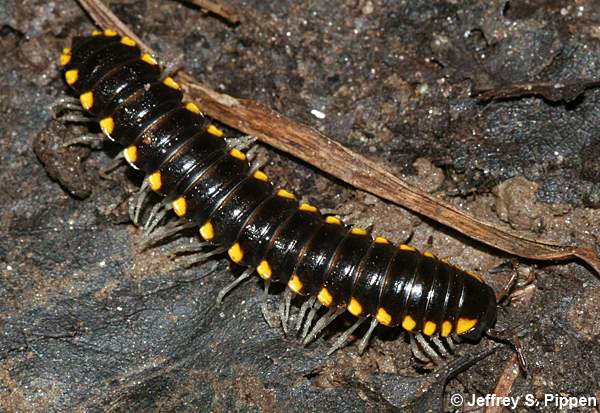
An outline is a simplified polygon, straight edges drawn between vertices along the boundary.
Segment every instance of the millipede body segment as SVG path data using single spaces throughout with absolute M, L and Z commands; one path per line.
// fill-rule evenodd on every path
M 382 237 L 373 238 L 365 229 L 347 226 L 334 216 L 323 216 L 316 207 L 298 201 L 292 193 L 284 189 L 275 189 L 263 171 L 252 171 L 244 152 L 228 148 L 222 131 L 212 124 L 195 104 L 183 102 L 179 85 L 170 76 L 161 81 L 161 71 L 154 57 L 143 53 L 134 41 L 111 30 L 95 31 L 91 36 L 74 38 L 71 49 L 64 49 L 61 60 L 66 82 L 79 96 L 82 107 L 98 121 L 104 134 L 124 147 L 124 156 L 131 166 L 145 172 L 150 189 L 166 198 L 178 216 L 197 225 L 202 239 L 224 247 L 234 263 L 253 268 L 264 280 L 285 283 L 293 293 L 303 296 L 315 296 L 322 305 L 331 308 L 344 308 L 356 317 L 373 318 L 379 323 L 391 327 L 400 325 L 409 332 L 445 337 L 455 334 L 477 339 L 494 324 L 496 317 L 496 300 L 493 290 L 476 275 L 459 269 L 429 253 L 422 254 L 408 245 L 396 246 Z

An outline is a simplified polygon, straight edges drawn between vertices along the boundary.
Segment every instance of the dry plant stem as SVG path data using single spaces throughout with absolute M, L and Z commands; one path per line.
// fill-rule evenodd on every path
M 416 189 L 394 175 L 382 165 L 354 152 L 310 127 L 294 121 L 255 101 L 247 99 L 238 99 L 217 92 L 181 71 L 177 79 L 184 89 L 200 106 L 205 113 L 223 123 L 304 161 L 329 174 L 353 186 L 427 217 L 489 246 L 519 257 L 544 261 L 564 261 L 578 258 L 587 263 L 600 276 L 600 256 L 591 248 L 561 246 L 542 240 L 531 239 L 505 230 L 471 216 L 451 204 Z M 79 2 L 97 24 L 103 27 L 110 27 L 136 40 L 145 51 L 152 53 L 151 49 L 138 39 L 130 29 L 97 0 L 79 0 Z
M 509 397 L 511 393 L 514 382 L 519 374 L 519 364 L 517 355 L 513 355 L 505 364 L 497 384 L 493 393 L 499 397 Z M 503 406 L 489 406 L 485 409 L 485 413 L 500 413 L 504 411 Z
M 148 46 L 144 44 L 130 28 L 113 14 L 108 7 L 106 7 L 100 0 L 76 0 L 80 5 L 90 16 L 95 23 L 97 25 L 103 28 L 110 28 L 124 35 L 126 35 L 135 41 L 144 50 L 156 55 Z
M 240 22 L 240 18 L 238 14 L 230 7 L 215 1 L 207 0 L 185 0 L 203 9 L 213 13 L 220 16 L 228 21 L 233 24 L 236 24 Z
M 579 258 L 586 262 L 600 274 L 600 259 L 591 248 L 563 247 L 544 241 L 529 239 L 496 227 L 469 215 L 452 205 L 412 187 L 391 173 L 382 165 L 351 151 L 347 148 L 310 127 L 291 120 L 253 100 L 237 99 L 219 93 L 196 81 L 187 73 L 180 73 L 178 78 L 185 89 L 207 114 L 224 123 L 247 134 L 257 137 L 261 141 L 301 159 L 327 173 L 355 187 L 406 208 L 441 223 L 485 244 L 517 256 L 539 260 L 564 260 Z

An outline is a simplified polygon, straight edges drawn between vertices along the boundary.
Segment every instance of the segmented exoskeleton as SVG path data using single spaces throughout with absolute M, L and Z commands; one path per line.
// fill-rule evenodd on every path
M 459 269 L 429 253 L 422 254 L 408 245 L 395 246 L 385 238 L 371 236 L 367 230 L 347 226 L 336 216 L 324 216 L 315 206 L 300 202 L 287 190 L 274 188 L 265 173 L 251 168 L 245 153 L 229 146 L 223 138 L 223 132 L 209 121 L 193 102 L 183 102 L 179 85 L 170 76 L 162 79 L 160 67 L 152 56 L 141 51 L 134 41 L 111 30 L 93 32 L 91 36 L 74 38 L 71 49 L 65 49 L 61 57 L 66 82 L 76 93 L 84 110 L 98 122 L 104 134 L 124 147 L 123 155 L 129 164 L 147 174 L 145 186 L 164 197 L 164 201 L 186 225 L 197 225 L 202 238 L 207 242 L 224 247 L 232 261 L 248 268 L 240 279 L 255 272 L 267 282 L 286 283 L 286 304 L 281 308 L 286 328 L 291 295 L 307 296 L 300 319 L 308 312 L 304 335 L 307 343 L 341 312 L 348 311 L 359 320 L 333 347 L 338 349 L 361 322 L 370 319 L 371 326 L 361 345 L 361 351 L 376 325 L 399 326 L 412 333 L 427 354 L 436 353 L 427 343 L 432 340 L 443 353 L 440 338 L 462 336 L 477 339 L 494 324 L 496 317 L 496 300 L 493 290 L 477 275 Z M 313 318 L 320 305 L 330 310 L 312 327 Z

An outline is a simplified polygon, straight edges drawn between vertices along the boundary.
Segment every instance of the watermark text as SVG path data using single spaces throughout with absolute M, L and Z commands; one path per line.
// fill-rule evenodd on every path
M 563 410 L 570 410 L 582 407 L 598 407 L 597 398 L 593 396 L 573 396 L 554 393 L 550 393 L 544 394 L 542 398 L 537 398 L 534 394 L 529 394 L 513 396 L 500 396 L 495 394 L 479 395 L 472 395 L 464 396 L 458 392 L 450 396 L 450 404 L 454 407 L 466 407 L 470 408 L 477 407 L 505 407 L 514 411 L 518 406 L 549 408 Z

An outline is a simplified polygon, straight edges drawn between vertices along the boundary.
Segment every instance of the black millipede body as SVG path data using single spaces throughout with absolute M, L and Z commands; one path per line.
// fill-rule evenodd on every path
M 225 247 L 231 260 L 238 264 L 254 269 L 264 280 L 285 283 L 294 294 L 316 297 L 322 305 L 332 308 L 344 308 L 356 317 L 373 318 L 379 323 L 390 327 L 401 325 L 405 330 L 430 336 L 463 335 L 476 340 L 494 324 L 496 317 L 496 300 L 493 290 L 476 275 L 459 269 L 429 253 L 422 254 L 408 245 L 395 246 L 385 238 L 371 236 L 365 229 L 346 226 L 335 216 L 323 216 L 315 206 L 299 202 L 293 194 L 283 189 L 275 189 L 263 171 L 252 172 L 244 153 L 237 149 L 229 149 L 221 131 L 204 116 L 195 104 L 183 102 L 179 85 L 170 76 L 161 81 L 161 71 L 154 57 L 143 53 L 134 41 L 111 30 L 93 32 L 92 36 L 75 38 L 71 49 L 64 49 L 61 59 L 66 81 L 79 96 L 82 107 L 98 120 L 103 133 L 124 147 L 124 156 L 131 166 L 144 172 L 151 190 L 165 197 L 179 217 L 197 225 L 203 239 Z

